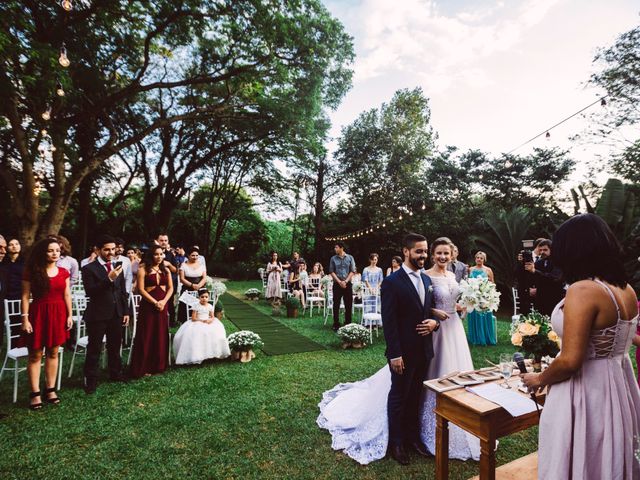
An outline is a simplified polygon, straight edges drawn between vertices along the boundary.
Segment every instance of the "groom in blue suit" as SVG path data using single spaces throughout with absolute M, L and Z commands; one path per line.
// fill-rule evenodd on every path
M 383 328 L 387 347 L 385 354 L 391 371 L 391 388 L 388 396 L 387 407 L 389 430 L 389 452 L 394 459 L 403 465 L 409 464 L 409 460 L 405 448 L 411 448 L 423 456 L 430 456 L 420 438 L 419 407 L 421 390 L 430 360 L 434 357 L 432 333 L 440 327 L 439 321 L 429 318 L 433 304 L 431 282 L 428 276 L 421 272 L 428 257 L 428 247 L 426 237 L 411 232 L 403 240 L 404 264 L 383 281 L 381 289 L 382 315 Z

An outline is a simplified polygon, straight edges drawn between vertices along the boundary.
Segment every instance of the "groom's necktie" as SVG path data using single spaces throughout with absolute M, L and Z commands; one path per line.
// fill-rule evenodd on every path
M 422 305 L 424 305 L 425 297 L 425 292 L 423 280 L 422 280 L 420 272 L 413 272 L 413 275 L 418 278 L 416 279 L 418 280 L 417 285 L 417 289 L 421 302 Z

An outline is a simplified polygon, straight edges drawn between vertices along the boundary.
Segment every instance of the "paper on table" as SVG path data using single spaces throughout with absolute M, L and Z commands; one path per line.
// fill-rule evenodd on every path
M 506 389 L 501 387 L 496 383 L 487 384 L 475 387 L 466 387 L 467 390 L 488 400 L 499 405 L 509 412 L 514 417 L 520 416 L 526 414 L 536 411 L 536 403 L 531 399 L 519 394 L 514 390 Z

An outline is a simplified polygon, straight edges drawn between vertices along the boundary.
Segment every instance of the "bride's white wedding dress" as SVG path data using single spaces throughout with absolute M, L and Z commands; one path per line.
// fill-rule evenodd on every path
M 388 444 L 387 398 L 391 384 L 390 368 L 386 365 L 368 379 L 352 383 L 343 383 L 324 393 L 322 401 L 319 403 L 320 413 L 316 421 L 320 427 L 328 430 L 332 436 L 332 449 L 342 450 L 350 457 L 363 465 L 385 457 Z M 445 277 L 431 277 L 434 290 L 435 307 L 448 313 L 449 319 L 441 322 L 440 328 L 434 335 L 434 357 L 430 363 L 427 378 L 436 378 L 456 370 L 464 371 L 474 369 L 462 322 L 455 311 L 455 304 L 459 290 L 454 274 L 450 273 Z M 454 425 L 449 424 L 449 458 L 464 460 L 471 458 L 478 461 L 480 454 L 479 439 Z M 421 438 L 431 453 L 435 454 L 435 394 L 428 390 L 425 394 L 421 415 Z

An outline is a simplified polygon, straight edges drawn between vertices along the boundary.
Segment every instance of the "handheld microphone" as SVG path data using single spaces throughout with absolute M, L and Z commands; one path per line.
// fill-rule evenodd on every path
M 513 360 L 516 364 L 521 373 L 527 373 L 527 371 L 522 353 L 516 352 L 513 356 Z M 534 402 L 539 415 L 541 414 L 539 409 L 535 392 L 530 392 L 530 397 Z

